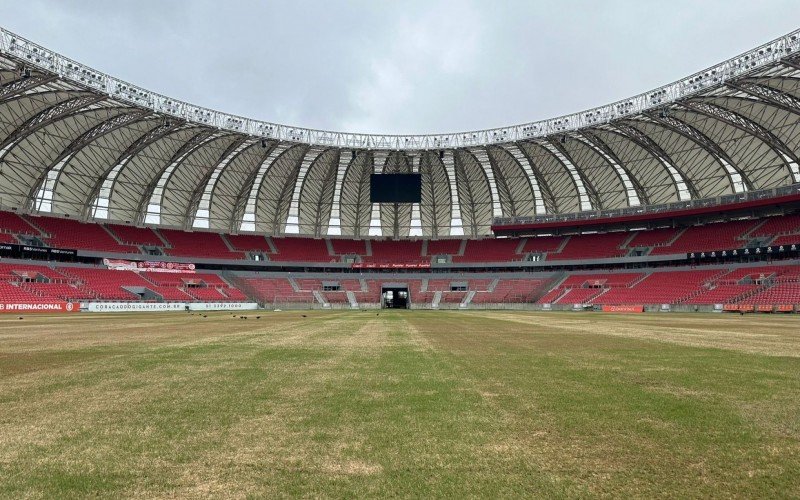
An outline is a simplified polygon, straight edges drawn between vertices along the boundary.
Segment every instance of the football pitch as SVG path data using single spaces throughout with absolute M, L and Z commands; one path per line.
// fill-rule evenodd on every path
M 517 497 L 521 496 L 724 497 L 791 497 L 800 490 L 800 317 L 771 315 L 543 313 L 516 312 L 350 311 L 342 312 L 259 312 L 240 320 L 229 313 L 192 314 L 182 313 L 0 317 L 0 496 L 17 498 L 122 497 L 252 497 L 275 496 L 338 497 Z

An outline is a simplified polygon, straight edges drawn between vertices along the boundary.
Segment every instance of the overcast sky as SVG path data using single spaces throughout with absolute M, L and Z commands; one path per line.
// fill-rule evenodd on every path
M 799 18 L 797 0 L 645 1 L 409 1 L 331 1 L 111 0 L 0 0 L 1 26 L 102 71 L 157 92 L 208 107 L 260 119 L 306 127 L 357 132 L 406 133 L 436 133 L 496 127 L 557 116 L 604 104 L 668 83 L 793 30 Z

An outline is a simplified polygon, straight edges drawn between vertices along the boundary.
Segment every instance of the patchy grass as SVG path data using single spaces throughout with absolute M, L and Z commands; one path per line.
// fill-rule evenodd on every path
M 372 312 L 268 312 L 244 321 L 228 313 L 200 315 L 162 313 L 144 314 L 0 317 L 0 495 L 5 497 L 166 496 L 461 497 L 465 496 L 788 497 L 800 491 L 800 339 L 800 318 L 783 316 L 541 314 L 518 312 Z

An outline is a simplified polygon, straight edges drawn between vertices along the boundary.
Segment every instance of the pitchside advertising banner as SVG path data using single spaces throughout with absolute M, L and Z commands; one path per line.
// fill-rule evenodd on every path
M 233 303 L 223 302 L 201 303 L 172 302 L 166 303 L 115 302 L 92 302 L 85 304 L 84 310 L 90 312 L 168 312 L 185 311 L 187 308 L 192 311 L 232 311 L 255 310 L 259 307 L 256 303 Z
M 195 273 L 196 264 L 190 263 L 165 262 L 159 261 L 134 261 L 118 259 L 103 259 L 103 263 L 110 269 L 119 270 L 154 272 L 184 273 L 188 274 Z
M 0 313 L 70 313 L 79 311 L 79 305 L 74 303 L 62 302 L 23 303 L 0 302 Z

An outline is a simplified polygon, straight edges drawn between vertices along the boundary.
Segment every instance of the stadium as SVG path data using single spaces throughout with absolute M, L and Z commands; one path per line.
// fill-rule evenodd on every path
M 197 106 L 113 77 L 3 28 L 0 32 L 0 298 L 0 438 L 0 495 L 12 497 L 89 496 L 793 496 L 800 484 L 800 379 L 800 29 L 708 68 L 630 98 L 564 116 L 501 128 L 432 135 L 388 135 L 318 130 L 267 122 Z

